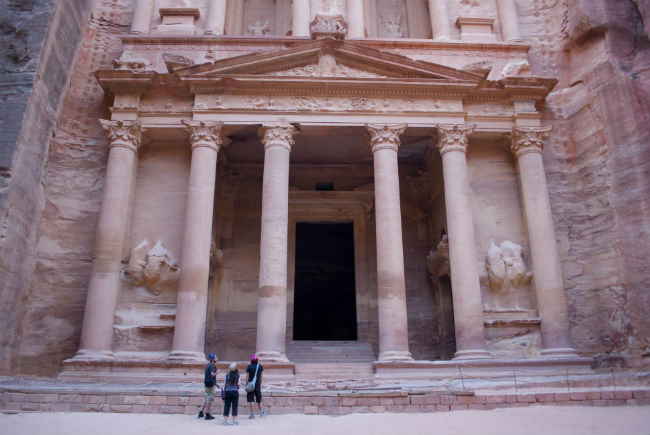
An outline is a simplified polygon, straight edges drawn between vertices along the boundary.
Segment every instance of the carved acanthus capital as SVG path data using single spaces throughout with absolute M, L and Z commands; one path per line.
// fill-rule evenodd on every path
M 388 124 L 384 125 L 378 124 L 365 124 L 366 127 L 370 135 L 370 140 L 369 145 L 373 154 L 377 151 L 383 149 L 390 149 L 396 152 L 401 144 L 400 137 L 404 132 L 407 127 L 407 124 Z
M 265 150 L 272 147 L 277 146 L 285 148 L 290 151 L 295 142 L 294 141 L 294 136 L 297 132 L 293 125 L 286 123 L 266 123 L 259 130 L 259 135 L 262 139 Z
M 517 158 L 526 153 L 542 153 L 544 140 L 549 136 L 553 126 L 548 126 L 546 127 L 513 127 L 511 150 Z
M 192 150 L 197 147 L 208 147 L 218 152 L 219 150 L 224 144 L 222 133 L 223 122 L 183 121 L 182 122 L 186 127 L 187 132 L 188 130 Z
M 121 147 L 126 148 L 136 153 L 142 142 L 142 133 L 141 122 L 140 120 L 128 121 L 114 121 L 99 119 L 102 127 L 109 137 L 110 143 L 110 148 L 117 147 Z
M 476 126 L 475 124 L 437 124 L 438 140 L 436 145 L 440 152 L 441 156 L 450 151 L 458 151 L 464 153 L 466 153 L 468 145 L 468 140 L 467 136 L 473 132 Z

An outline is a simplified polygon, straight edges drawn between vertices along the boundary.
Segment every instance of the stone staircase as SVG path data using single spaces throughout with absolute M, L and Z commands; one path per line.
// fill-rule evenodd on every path
M 331 386 L 333 380 L 336 384 L 363 383 L 371 383 L 374 376 L 372 364 L 376 359 L 376 355 L 370 344 L 356 341 L 295 341 L 288 344 L 287 353 L 288 358 L 295 363 L 295 379 L 298 384 L 313 384 L 313 388 L 320 383 Z

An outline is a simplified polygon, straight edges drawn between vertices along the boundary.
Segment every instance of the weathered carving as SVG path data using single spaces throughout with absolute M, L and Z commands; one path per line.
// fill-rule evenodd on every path
M 163 53 L 162 57 L 169 72 L 173 72 L 174 69 L 182 67 L 194 65 L 194 61 L 186 57 L 179 55 L 168 53 Z
M 479 61 L 465 65 L 461 70 L 471 72 L 482 74 L 487 77 L 492 69 L 493 66 L 491 62 L 487 61 Z
M 476 125 L 474 124 L 456 124 L 452 125 L 448 124 L 438 124 L 436 128 L 438 133 L 438 140 L 436 144 L 439 150 L 441 155 L 451 151 L 458 151 L 466 153 L 468 145 L 467 135 L 472 133 Z
M 134 121 L 112 121 L 100 119 L 102 127 L 109 137 L 110 143 L 110 147 L 123 147 L 136 152 L 142 142 L 142 135 L 141 122 L 139 119 Z
M 183 121 L 181 122 L 186 125 L 186 129 L 190 135 L 190 142 L 193 149 L 197 147 L 208 147 L 218 151 L 224 144 L 221 132 L 222 132 L 223 122 L 208 122 L 208 123 L 201 121 L 197 122 L 193 121 Z
M 247 25 L 247 34 L 255 36 L 263 36 L 268 34 L 272 31 L 269 24 L 269 20 L 265 20 L 262 24 L 262 22 L 258 20 L 251 24 Z
M 526 153 L 542 153 L 544 141 L 550 134 L 553 126 L 548 126 L 546 127 L 513 127 L 511 150 L 517 158 Z
M 294 145 L 294 141 L 293 137 L 297 132 L 295 128 L 291 124 L 285 123 L 266 123 L 259 130 L 259 134 L 262 139 L 265 149 L 275 146 L 282 146 L 290 151 L 292 146 Z
M 384 76 L 343 65 L 337 63 L 335 58 L 330 55 L 325 55 L 319 58 L 318 63 L 295 68 L 289 70 L 273 72 L 269 75 L 280 76 L 312 76 L 335 77 L 377 78 L 387 78 Z
M 498 247 L 491 240 L 486 257 L 486 267 L 488 274 L 489 286 L 493 293 L 501 295 L 516 289 L 530 282 L 532 278 L 532 273 L 528 271 L 522 257 L 522 247 L 514 242 L 506 240 Z
M 120 70 L 129 70 L 135 72 L 140 72 L 153 70 L 151 61 L 145 58 L 141 57 L 131 57 L 125 54 L 123 54 L 120 58 L 113 60 L 113 64 L 115 69 Z
M 132 250 L 126 270 L 127 275 L 133 279 L 137 285 L 145 287 L 153 293 L 157 295 L 162 291 L 176 290 L 180 274 L 179 266 L 178 262 L 171 252 L 165 248 L 159 239 L 153 248 L 149 249 L 148 241 L 144 240 Z
M 223 253 L 221 249 L 218 249 L 216 243 L 213 241 L 211 241 L 210 248 L 210 275 L 215 275 L 222 266 L 223 264 L 222 259 L 223 261 Z
M 427 257 L 427 270 L 432 282 L 436 283 L 439 278 L 443 276 L 450 276 L 449 248 L 447 235 L 443 234 L 434 252 L 432 249 Z
M 365 124 L 365 125 L 370 135 L 369 147 L 370 146 L 373 154 L 377 151 L 383 149 L 389 149 L 397 151 L 401 143 L 399 137 L 406 130 L 407 124 L 387 124 L 383 125 L 377 124 Z
M 511 77 L 527 77 L 531 76 L 530 65 L 527 60 L 510 61 L 503 69 L 500 75 L 500 78 Z
M 381 20 L 384 27 L 384 33 L 386 37 L 399 38 L 403 37 L 403 35 L 400 23 L 401 21 L 401 14 L 381 14 Z
M 331 16 L 316 15 L 316 16 L 310 25 L 310 32 L 312 39 L 327 37 L 331 37 L 337 39 L 344 39 L 347 33 L 347 24 L 341 15 Z

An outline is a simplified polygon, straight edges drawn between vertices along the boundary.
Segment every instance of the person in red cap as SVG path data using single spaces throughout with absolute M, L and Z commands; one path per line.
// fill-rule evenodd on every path
M 247 393 L 247 401 L 250 406 L 250 414 L 249 419 L 255 419 L 254 406 L 254 402 L 257 402 L 258 410 L 261 417 L 265 417 L 265 412 L 262 408 L 262 396 L 261 389 L 263 374 L 263 366 L 258 362 L 258 358 L 254 353 L 251 357 L 251 363 L 246 367 L 247 377 L 246 387 L 245 389 Z

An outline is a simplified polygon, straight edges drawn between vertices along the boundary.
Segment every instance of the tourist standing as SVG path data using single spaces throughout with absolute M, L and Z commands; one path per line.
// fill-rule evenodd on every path
M 205 420 L 213 420 L 214 418 L 210 413 L 210 408 L 215 396 L 216 384 L 216 378 L 217 370 L 215 365 L 217 358 L 215 353 L 210 353 L 208 357 L 209 362 L 206 366 L 204 379 L 205 393 L 205 398 L 203 406 L 198 414 L 198 418 L 205 418 Z
M 258 362 L 258 358 L 254 353 L 251 357 L 251 362 L 246 369 L 247 375 L 246 391 L 247 393 L 247 401 L 250 406 L 250 414 L 249 419 L 255 418 L 254 407 L 254 402 L 257 402 L 257 406 L 261 417 L 265 417 L 265 412 L 262 408 L 262 396 L 261 389 L 263 373 L 263 366 Z
M 226 374 L 224 387 L 225 393 L 225 399 L 223 415 L 224 418 L 223 423 L 224 426 L 228 424 L 228 416 L 232 405 L 232 425 L 238 425 L 237 418 L 238 413 L 239 391 L 239 382 L 240 376 L 235 362 L 232 362 L 229 368 L 229 373 Z

